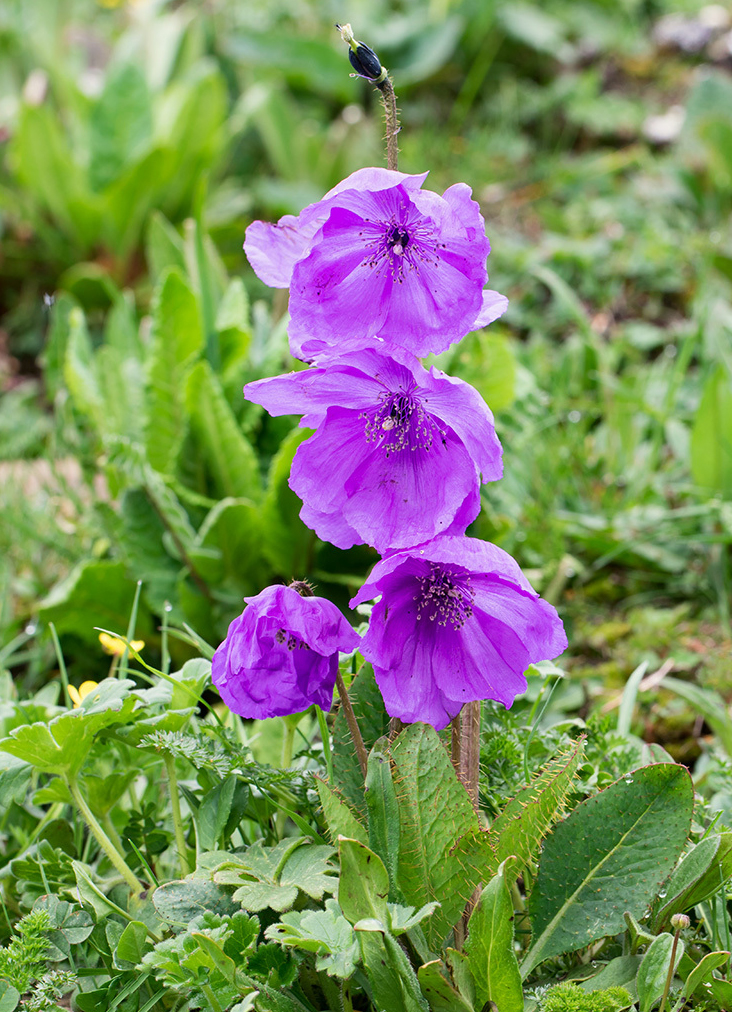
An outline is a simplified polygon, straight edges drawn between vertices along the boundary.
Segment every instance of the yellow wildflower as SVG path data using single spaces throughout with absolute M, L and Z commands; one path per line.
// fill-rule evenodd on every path
M 119 657 L 122 656 L 126 648 L 126 644 L 124 640 L 118 637 L 103 632 L 99 634 L 99 640 L 105 652 L 111 655 Z M 137 652 L 141 651 L 145 646 L 145 642 L 141 640 L 132 640 L 130 643 L 131 648 Z
M 73 708 L 79 708 L 83 699 L 98 687 L 97 681 L 87 680 L 82 683 L 78 689 L 74 686 L 70 684 L 68 687 L 68 692 L 73 702 Z

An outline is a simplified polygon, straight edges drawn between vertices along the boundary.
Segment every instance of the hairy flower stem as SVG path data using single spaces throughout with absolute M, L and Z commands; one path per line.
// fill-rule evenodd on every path
M 666 1004 L 674 973 L 676 961 L 676 953 L 681 930 L 681 925 L 676 927 L 673 940 L 668 971 L 666 980 L 659 1008 L 659 1012 L 665 1012 Z
M 173 755 L 165 752 L 164 761 L 169 784 L 173 825 L 180 865 L 181 877 L 185 877 L 190 871 L 188 862 L 186 845 L 180 806 L 178 783 L 175 768 L 175 759 Z
M 336 682 L 341 703 L 343 707 L 344 713 L 355 748 L 364 780 L 366 779 L 367 771 L 367 753 L 356 717 L 341 674 L 339 669 L 336 678 Z
M 451 759 L 456 772 L 466 789 L 472 805 L 477 815 L 478 809 L 478 794 L 480 747 L 481 705 L 479 700 L 464 704 L 460 714 L 452 720 Z M 469 919 L 480 895 L 481 886 L 477 886 L 454 930 L 456 948 L 461 949 L 467 936 Z
M 135 896 L 143 890 L 141 884 L 126 863 L 119 852 L 114 846 L 89 807 L 80 790 L 76 778 L 70 776 L 67 780 L 67 785 L 78 809 L 92 834 L 114 867 L 129 886 Z
M 385 112 L 386 126 L 387 168 L 391 170 L 398 170 L 398 142 L 397 138 L 400 128 L 395 91 L 391 80 L 387 74 L 384 80 L 376 84 L 382 94 Z

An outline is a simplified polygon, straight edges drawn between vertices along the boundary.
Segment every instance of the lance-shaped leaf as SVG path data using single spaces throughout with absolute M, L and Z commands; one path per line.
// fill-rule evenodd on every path
M 684 855 L 664 885 L 664 899 L 659 898 L 654 906 L 652 922 L 654 932 L 660 931 L 674 913 L 685 911 L 713 895 L 732 874 L 732 832 L 726 832 L 705 837 Z
M 418 970 L 418 978 L 423 994 L 427 999 L 432 1012 L 481 1012 L 481 1006 L 476 1005 L 475 985 L 467 956 L 449 947 L 445 953 L 445 960 L 435 960 L 422 965 Z
M 477 882 L 476 874 L 465 866 L 464 858 L 451 854 L 457 841 L 469 831 L 477 831 L 477 819 L 466 790 L 457 777 L 446 750 L 433 728 L 425 724 L 412 724 L 402 732 L 392 747 L 400 818 L 399 887 L 406 901 L 418 907 L 437 900 L 441 905 L 426 926 L 425 933 L 429 944 L 436 949 L 454 925 Z
M 622 931 L 625 910 L 640 918 L 681 853 L 689 831 L 693 805 L 693 787 L 687 770 L 674 764 L 658 764 L 636 770 L 603 791 L 581 803 L 566 820 L 558 824 L 546 839 L 529 905 L 534 941 L 521 969 L 524 977 L 544 959 L 581 948 L 599 938 Z
M 399 845 L 400 835 L 399 808 L 394 784 L 391 773 L 390 757 L 388 753 L 388 738 L 382 737 L 375 744 L 368 757 L 367 777 L 365 783 L 365 794 L 368 816 L 370 846 L 382 859 L 387 869 L 392 894 L 396 894 L 398 879 Z
M 332 751 L 333 757 L 334 785 L 357 814 L 366 820 L 367 810 L 364 788 L 364 779 L 342 706 L 337 714 L 333 729 Z M 388 732 L 389 719 L 370 664 L 364 664 L 349 687 L 349 695 L 367 751 L 371 749 L 380 738 Z
M 379 856 L 359 841 L 342 838 L 339 840 L 340 870 L 338 890 L 338 898 L 341 909 L 350 923 L 355 924 L 364 918 L 375 918 L 388 927 L 389 919 L 387 904 L 389 889 L 389 877 L 386 869 Z
M 478 1008 L 482 1008 L 489 1001 L 494 1002 L 502 1012 L 523 1012 L 523 994 L 520 974 L 514 946 L 514 910 L 505 875 L 505 869 L 511 862 L 510 857 L 501 865 L 496 874 L 483 889 L 478 902 L 469 920 L 468 935 L 465 947 L 474 981 Z
M 674 936 L 666 933 L 657 936 L 645 954 L 637 973 L 636 984 L 640 1005 L 640 1012 L 648 1012 L 662 995 L 671 965 L 672 952 L 674 961 L 673 966 L 674 972 L 684 952 L 684 943 L 679 939 L 674 949 Z

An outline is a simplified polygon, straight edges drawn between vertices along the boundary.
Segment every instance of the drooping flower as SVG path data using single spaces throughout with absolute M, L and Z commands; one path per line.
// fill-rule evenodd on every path
M 212 661 L 212 679 L 229 709 L 246 718 L 264 718 L 301 712 L 314 703 L 326 711 L 330 709 L 337 672 L 339 651 L 351 652 L 358 646 L 360 638 L 334 604 L 317 596 L 302 596 L 294 587 L 270 586 L 254 597 L 244 598 L 247 608 L 230 624 L 225 641 L 217 648 Z
M 508 300 L 497 292 L 483 290 L 487 281 L 486 258 L 490 250 L 483 219 L 469 187 L 459 182 L 440 195 L 419 189 L 428 174 L 408 175 L 387 169 L 369 168 L 357 171 L 296 217 L 287 215 L 275 225 L 255 221 L 247 230 L 245 249 L 255 271 L 262 280 L 274 287 L 290 287 L 290 345 L 294 355 L 309 360 L 328 351 L 364 346 L 375 339 L 407 349 L 419 356 L 442 351 L 468 332 L 487 325 L 506 311 Z
M 371 348 L 328 360 L 325 366 L 249 383 L 244 395 L 276 415 L 304 412 L 301 425 L 317 431 L 296 450 L 289 485 L 304 502 L 300 517 L 322 538 L 344 549 L 363 541 L 382 552 L 422 543 L 447 532 L 462 534 L 479 513 L 481 472 L 483 482 L 498 480 L 502 473 L 501 450 L 490 410 L 473 387 L 432 367 L 429 372 L 407 353 L 397 349 L 388 357 Z
M 351 608 L 380 595 L 361 645 L 362 655 L 371 662 L 389 714 L 404 721 L 425 721 L 439 730 L 445 727 L 468 700 L 496 699 L 509 708 L 516 696 L 527 688 L 524 672 L 531 663 L 556 657 L 568 646 L 564 629 L 555 609 L 537 595 L 511 556 L 492 544 L 466 537 L 442 537 L 420 547 L 396 553 L 379 562 L 351 604 Z

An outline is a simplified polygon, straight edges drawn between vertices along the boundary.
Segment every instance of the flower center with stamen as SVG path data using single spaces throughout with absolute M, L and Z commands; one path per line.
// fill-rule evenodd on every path
M 417 604 L 417 620 L 425 619 L 444 627 L 448 625 L 458 631 L 473 614 L 474 594 L 470 586 L 470 576 L 456 573 L 431 562 L 429 574 L 416 578 L 420 588 L 414 598 Z
M 426 264 L 436 268 L 440 260 L 440 250 L 445 248 L 445 244 L 437 241 L 431 221 L 406 210 L 393 216 L 387 221 L 366 221 L 359 233 L 368 251 L 363 264 L 380 274 L 383 269 L 389 272 L 393 282 L 402 283 L 406 272 L 415 270 L 418 274 L 421 265 Z
M 410 237 L 408 232 L 404 226 L 400 225 L 394 225 L 387 237 L 387 244 L 390 246 L 393 253 L 400 256 L 403 255 L 410 241 Z
M 366 419 L 365 434 L 368 442 L 375 442 L 384 448 L 387 458 L 391 452 L 407 450 L 430 450 L 436 435 L 445 444 L 445 434 L 434 417 L 426 412 L 419 398 L 411 391 L 400 391 L 396 392 L 386 391 L 380 396 L 378 405 L 374 413 L 362 412 L 360 416 Z

